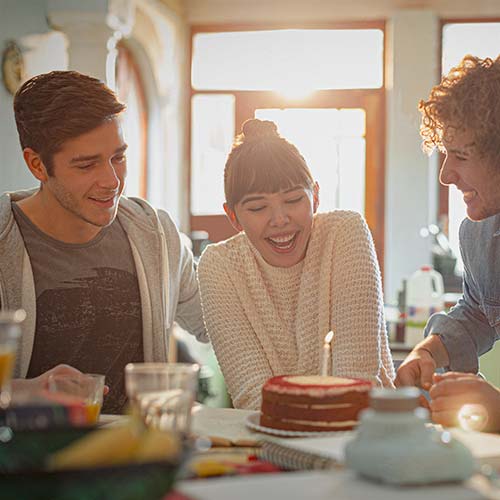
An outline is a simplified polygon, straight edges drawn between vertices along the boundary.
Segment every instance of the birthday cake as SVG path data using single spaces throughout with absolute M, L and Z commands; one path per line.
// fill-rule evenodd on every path
M 369 392 L 372 386 L 371 382 L 365 380 L 327 376 L 298 376 L 287 375 L 270 378 L 263 386 L 260 425 L 270 428 L 295 431 L 322 431 L 329 432 L 350 430 L 356 426 L 359 412 L 368 406 L 369 400 Z

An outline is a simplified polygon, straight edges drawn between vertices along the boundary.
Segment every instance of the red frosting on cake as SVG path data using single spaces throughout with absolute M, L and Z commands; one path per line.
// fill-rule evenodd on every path
M 282 375 L 273 377 L 264 384 L 263 388 L 267 389 L 271 386 L 279 386 L 292 388 L 315 389 L 322 389 L 336 387 L 349 389 L 355 387 L 362 387 L 371 388 L 372 383 L 366 380 L 360 379 L 349 378 L 349 384 L 336 384 L 332 379 L 332 382 L 327 384 L 302 384 L 296 383 L 286 379 L 292 379 L 300 376 Z

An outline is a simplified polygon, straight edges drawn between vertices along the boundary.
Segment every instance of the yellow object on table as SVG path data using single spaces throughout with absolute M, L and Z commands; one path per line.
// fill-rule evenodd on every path
M 174 460 L 181 453 L 181 445 L 179 437 L 171 432 L 145 428 L 133 420 L 129 420 L 127 424 L 93 431 L 50 456 L 48 463 L 49 468 L 57 470 L 66 469 L 87 468 L 91 467 L 117 465 L 132 462 L 149 462 Z
M 66 469 L 113 465 L 125 463 L 131 461 L 140 443 L 140 433 L 138 427 L 131 425 L 117 427 L 106 429 L 99 429 L 88 434 L 55 453 L 50 457 L 48 465 L 50 469 Z
M 222 462 L 218 460 L 212 459 L 204 459 L 202 460 L 196 461 L 190 464 L 190 468 L 195 475 L 202 478 L 213 476 L 217 476 L 234 473 L 235 468 Z

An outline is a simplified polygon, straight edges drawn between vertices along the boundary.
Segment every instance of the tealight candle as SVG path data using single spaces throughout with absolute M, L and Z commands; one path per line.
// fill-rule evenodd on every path
M 324 376 L 331 375 L 331 360 L 332 356 L 331 347 L 331 343 L 334 335 L 333 331 L 329 331 L 325 337 L 322 351 L 321 368 L 321 375 Z

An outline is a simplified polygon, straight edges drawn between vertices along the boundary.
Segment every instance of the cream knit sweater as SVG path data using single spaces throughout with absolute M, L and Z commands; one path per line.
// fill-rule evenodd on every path
M 335 333 L 333 348 L 333 375 L 370 379 L 380 385 L 392 385 L 394 370 L 386 334 L 380 274 L 371 234 L 363 218 L 358 213 L 347 211 L 336 211 L 315 215 L 310 240 L 305 258 L 298 264 L 290 268 L 279 268 L 267 264 L 243 232 L 221 243 L 208 246 L 201 258 L 198 271 L 205 324 L 235 408 L 260 409 L 262 385 L 272 376 L 286 374 L 319 374 L 321 350 L 326 333 L 332 329 Z

